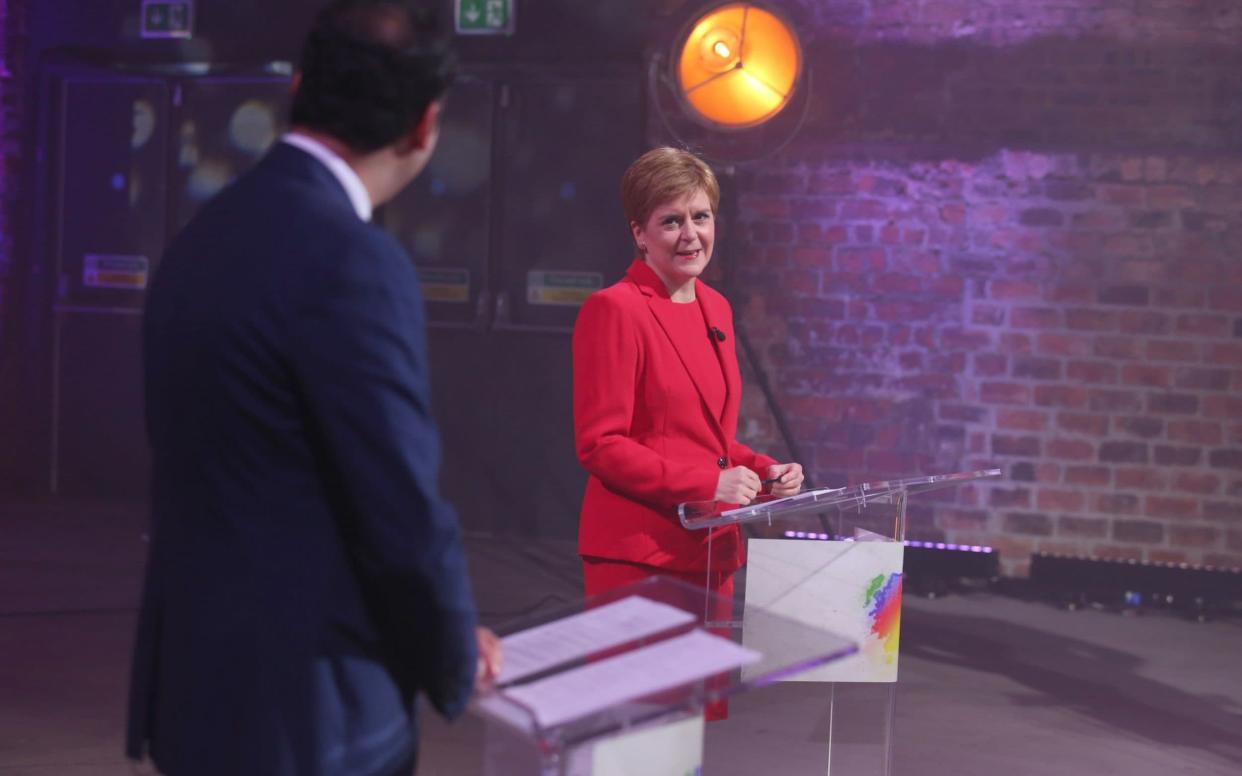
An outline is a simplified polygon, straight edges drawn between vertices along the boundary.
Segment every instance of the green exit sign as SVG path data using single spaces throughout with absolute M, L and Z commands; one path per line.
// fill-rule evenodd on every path
M 156 38 L 191 38 L 193 30 L 193 0 L 143 0 L 141 8 L 141 37 L 145 39 Z
M 515 9 L 515 0 L 456 0 L 455 26 L 457 34 L 488 35 L 510 35 L 514 33 Z

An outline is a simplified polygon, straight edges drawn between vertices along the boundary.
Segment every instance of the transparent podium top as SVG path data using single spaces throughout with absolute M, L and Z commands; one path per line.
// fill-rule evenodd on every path
M 836 488 L 822 488 L 805 491 L 782 499 L 763 494 L 749 505 L 739 506 L 713 501 L 686 502 L 678 505 L 678 512 L 682 525 L 690 530 L 763 521 L 770 522 L 810 513 L 865 507 L 870 503 L 890 499 L 894 496 L 936 490 L 1001 475 L 1000 468 L 868 482 Z
M 748 612 L 748 623 L 777 636 L 763 652 L 741 645 L 738 632 L 704 627 L 714 609 L 733 606 L 731 600 L 705 593 L 702 587 L 667 578 L 653 578 L 497 628 L 504 644 L 504 666 L 495 688 L 474 699 L 471 711 L 533 738 L 541 751 L 552 752 L 679 711 L 695 711 L 706 704 L 837 660 L 857 652 L 857 644 L 819 628 L 762 610 Z

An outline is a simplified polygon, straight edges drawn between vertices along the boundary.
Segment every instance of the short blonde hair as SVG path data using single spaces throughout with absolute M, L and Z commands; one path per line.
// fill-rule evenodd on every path
M 720 195 L 719 183 L 711 168 L 701 159 L 689 151 L 665 146 L 655 148 L 645 153 L 629 166 L 622 177 L 621 188 L 622 205 L 628 222 L 642 225 L 655 209 L 662 204 L 703 190 L 707 194 L 713 213 L 718 210 Z

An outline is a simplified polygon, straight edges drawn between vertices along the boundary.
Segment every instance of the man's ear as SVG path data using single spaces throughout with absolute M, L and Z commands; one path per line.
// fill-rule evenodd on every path
M 403 154 L 421 151 L 428 149 L 434 144 L 438 130 L 442 107 L 442 103 L 437 101 L 429 104 L 418 121 L 403 138 L 399 152 Z

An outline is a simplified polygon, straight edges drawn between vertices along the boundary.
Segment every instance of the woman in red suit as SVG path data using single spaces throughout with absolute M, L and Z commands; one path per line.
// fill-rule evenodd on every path
M 591 595 L 662 573 L 702 585 L 708 568 L 708 531 L 690 531 L 680 526 L 675 505 L 684 501 L 713 500 L 734 504 L 749 504 L 763 489 L 762 480 L 774 480 L 770 490 L 777 497 L 797 493 L 803 481 L 802 466 L 760 455 L 735 439 L 741 390 L 730 304 L 699 279 L 711 259 L 720 188 L 710 168 L 692 153 L 667 147 L 650 150 L 629 167 L 622 179 L 623 206 L 640 256 L 632 264 L 623 280 L 590 296 L 581 310 L 573 334 L 575 436 L 578 458 L 590 475 L 580 515 L 579 552 L 583 560 L 586 594 Z M 710 588 L 731 597 L 732 578 L 742 561 L 739 529 L 731 526 L 714 532 Z

